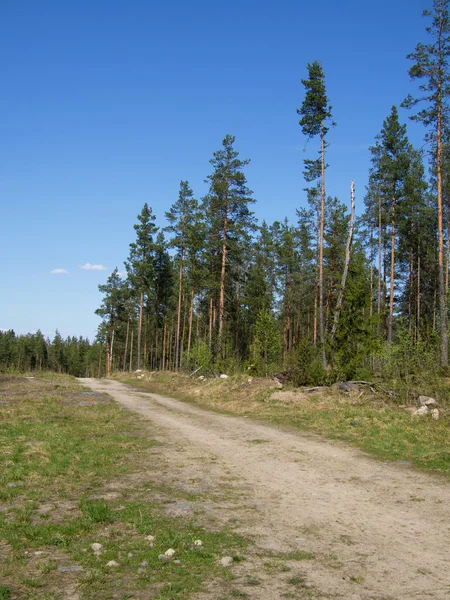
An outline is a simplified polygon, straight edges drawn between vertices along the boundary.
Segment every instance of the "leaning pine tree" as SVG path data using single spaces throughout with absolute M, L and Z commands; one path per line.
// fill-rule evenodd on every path
M 431 17 L 431 25 L 425 29 L 431 38 L 430 44 L 418 43 L 414 51 L 407 56 L 414 63 L 409 72 L 411 79 L 422 81 L 419 86 L 421 94 L 419 98 L 414 98 L 409 94 L 402 105 L 407 108 L 412 108 L 423 102 L 425 106 L 410 119 L 422 122 L 427 128 L 426 140 L 432 144 L 436 182 L 438 222 L 438 258 L 440 341 L 441 367 L 448 367 L 448 333 L 447 300 L 445 285 L 444 266 L 443 194 L 443 138 L 448 119 L 450 88 L 450 70 L 449 66 L 450 48 L 450 35 L 449 0 L 434 0 L 433 9 L 424 11 L 424 16 Z
M 332 117 L 331 110 L 326 93 L 323 70 L 321 65 L 317 60 L 307 65 L 309 79 L 301 81 L 306 91 L 301 108 L 296 111 L 301 117 L 299 122 L 303 133 L 310 139 L 320 136 L 320 158 L 315 160 L 307 159 L 303 162 L 305 166 L 304 176 L 307 182 L 312 182 L 320 178 L 320 190 L 319 237 L 318 276 L 319 298 L 319 332 L 323 369 L 327 366 L 325 350 L 324 309 L 323 301 L 324 293 L 323 259 L 325 206 L 325 151 L 327 146 L 326 137 L 329 130 L 327 123 L 335 124 L 330 122 Z

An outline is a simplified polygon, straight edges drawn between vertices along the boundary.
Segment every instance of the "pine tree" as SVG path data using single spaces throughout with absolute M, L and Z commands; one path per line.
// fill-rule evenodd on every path
M 143 315 L 144 299 L 149 298 L 154 274 L 153 262 L 154 258 L 154 242 L 153 237 L 159 228 L 155 226 L 155 218 L 150 207 L 146 202 L 138 218 L 139 223 L 134 225 L 136 233 L 136 241 L 130 244 L 130 252 L 128 260 L 125 265 L 130 282 L 138 297 L 139 308 L 139 312 L 137 336 L 137 367 L 139 370 L 141 363 L 141 346 Z
M 223 342 L 225 315 L 225 296 L 226 282 L 230 258 L 236 263 L 240 261 L 243 246 L 248 238 L 249 232 L 254 229 L 254 217 L 248 206 L 254 202 L 251 190 L 247 187 L 247 183 L 243 168 L 248 164 L 250 160 L 241 160 L 238 153 L 234 148 L 235 137 L 227 134 L 222 143 L 222 148 L 214 154 L 210 162 L 213 167 L 213 173 L 206 178 L 210 185 L 209 193 L 204 200 L 203 205 L 210 230 L 211 252 L 211 260 L 214 261 L 214 256 L 220 257 L 219 294 L 217 345 L 217 355 L 221 354 Z
M 420 98 L 414 98 L 409 94 L 402 105 L 410 109 L 424 101 L 425 107 L 410 118 L 416 121 L 422 122 L 427 129 L 426 140 L 432 143 L 433 148 L 437 185 L 438 248 L 439 308 L 440 345 L 441 363 L 443 367 L 448 367 L 448 330 L 447 299 L 445 286 L 444 265 L 444 238 L 443 221 L 444 217 L 443 194 L 443 138 L 448 119 L 450 88 L 450 70 L 449 66 L 450 48 L 450 33 L 449 0 L 433 0 L 433 9 L 424 11 L 423 15 L 431 18 L 431 24 L 425 29 L 431 38 L 431 42 L 427 44 L 420 42 L 408 57 L 414 63 L 409 72 L 410 77 L 421 82 L 419 86 L 421 94 Z
M 188 252 L 189 244 L 193 226 L 198 212 L 198 202 L 194 197 L 193 192 L 187 181 L 181 181 L 178 199 L 166 213 L 166 217 L 170 224 L 165 230 L 173 233 L 174 235 L 170 242 L 170 246 L 177 249 L 178 271 L 178 291 L 177 320 L 175 344 L 175 369 L 178 369 L 181 361 L 180 336 L 182 306 L 183 286 L 183 274 L 185 266 L 186 256 Z
M 107 280 L 106 284 L 98 286 L 99 290 L 104 296 L 101 307 L 96 310 L 95 314 L 102 317 L 103 321 L 100 327 L 104 329 L 105 336 L 106 358 L 106 376 L 109 377 L 111 373 L 111 365 L 113 358 L 114 340 L 120 319 L 124 317 L 126 313 L 125 306 L 124 285 L 119 276 L 118 268 L 116 267 Z
M 168 313 L 171 312 L 174 302 L 173 296 L 174 280 L 174 271 L 172 262 L 168 252 L 168 244 L 164 238 L 163 232 L 159 232 L 156 239 L 154 254 L 154 284 L 155 296 L 154 300 L 155 320 L 155 337 L 153 367 L 158 368 L 158 356 L 163 354 L 159 352 L 160 328 L 164 331 L 164 327 Z M 177 339 L 175 336 L 175 348 L 177 348 Z M 163 360 L 159 360 L 160 365 Z M 175 369 L 177 367 L 175 362 Z
M 309 79 L 301 81 L 306 91 L 301 108 L 296 111 L 302 117 L 299 122 L 303 133 L 310 139 L 320 136 L 320 158 L 315 160 L 308 159 L 304 160 L 305 168 L 304 174 L 306 181 L 310 182 L 320 178 L 321 183 L 320 204 L 318 274 L 319 308 L 319 332 L 321 347 L 322 363 L 324 370 L 326 366 L 324 316 L 324 308 L 323 304 L 324 294 L 323 259 L 323 248 L 326 192 L 325 191 L 325 153 L 327 145 L 326 138 L 329 128 L 328 124 L 332 118 L 331 109 L 327 97 L 322 66 L 317 60 L 307 65 Z
M 396 226 L 398 206 L 405 197 L 405 191 L 406 179 L 409 171 L 410 161 L 409 155 L 410 147 L 406 134 L 406 126 L 399 123 L 397 107 L 393 106 L 390 114 L 383 123 L 383 127 L 377 139 L 376 147 L 371 148 L 373 169 L 376 170 L 378 193 L 381 197 L 381 206 L 384 206 L 387 214 L 386 221 L 390 222 L 390 275 L 389 306 L 387 336 L 388 343 L 392 343 L 395 285 L 395 258 L 397 238 L 396 233 Z

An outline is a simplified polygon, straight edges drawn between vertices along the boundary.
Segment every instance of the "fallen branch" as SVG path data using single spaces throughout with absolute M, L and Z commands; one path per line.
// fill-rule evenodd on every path
M 193 377 L 199 370 L 203 368 L 203 365 L 201 365 L 201 366 L 194 371 L 194 372 L 189 375 L 189 377 Z

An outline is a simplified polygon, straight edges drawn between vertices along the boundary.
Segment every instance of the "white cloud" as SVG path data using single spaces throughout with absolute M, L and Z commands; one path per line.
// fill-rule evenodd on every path
M 62 268 L 56 268 L 52 270 L 49 272 L 52 274 L 67 274 L 69 273 L 66 269 Z
M 106 270 L 106 268 L 104 265 L 100 264 L 96 264 L 85 263 L 85 264 L 80 266 L 80 268 L 84 270 L 101 271 Z
M 120 278 L 126 278 L 127 276 L 127 271 L 119 271 L 118 274 Z

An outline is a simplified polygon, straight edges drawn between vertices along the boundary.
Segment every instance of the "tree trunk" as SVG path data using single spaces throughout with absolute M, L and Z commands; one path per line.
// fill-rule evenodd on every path
M 137 369 L 140 369 L 141 353 L 141 336 L 142 330 L 143 308 L 143 303 L 144 295 L 142 291 L 141 290 L 139 309 L 139 318 L 138 329 L 137 352 Z
M 395 271 L 395 204 L 395 200 L 393 197 L 391 205 L 392 216 L 391 229 L 391 244 L 390 277 L 390 285 L 389 308 L 388 329 L 388 333 L 387 340 L 390 345 L 392 342 L 393 319 L 394 297 Z
M 158 368 L 158 358 L 159 335 L 159 331 L 158 316 L 156 316 L 155 323 L 155 333 L 154 354 L 154 360 L 152 360 L 152 364 L 154 369 L 157 370 Z
M 132 328 L 131 333 L 130 350 L 129 369 L 130 373 L 132 371 L 132 367 L 133 351 L 133 344 L 134 328 Z
M 110 359 L 109 371 L 111 375 L 112 368 L 113 370 L 114 358 L 113 350 L 114 346 L 115 330 L 116 329 L 113 329 L 111 339 Z
M 381 310 L 382 288 L 382 228 L 381 195 L 378 190 L 378 251 L 378 300 L 377 304 L 378 324 L 378 335 L 381 335 Z
M 331 340 L 333 340 L 337 329 L 341 308 L 342 308 L 343 298 L 350 261 L 351 253 L 351 248 L 353 233 L 355 210 L 355 193 L 354 182 L 352 179 L 351 186 L 351 213 L 348 236 L 346 245 L 345 264 L 341 281 L 341 286 L 339 291 L 331 334 Z
M 189 357 L 190 352 L 192 335 L 193 318 L 194 296 L 194 289 L 195 288 L 191 287 L 191 296 L 190 300 L 189 317 L 189 322 L 188 341 L 187 352 Z
M 175 358 L 175 370 L 178 370 L 178 366 L 180 361 L 180 337 L 181 315 L 182 293 L 182 273 L 183 257 L 182 254 L 180 258 L 179 275 L 179 291 L 178 296 L 177 319 L 176 337 Z
M 218 348 L 218 355 L 220 355 L 222 347 L 222 340 L 224 319 L 225 305 L 225 283 L 226 267 L 227 245 L 227 220 L 225 216 L 224 224 L 222 251 L 221 272 L 220 287 L 219 310 Z
M 209 309 L 209 346 L 210 352 L 212 349 L 212 339 L 213 319 L 213 301 L 212 294 L 210 298 Z
M 373 315 L 373 231 L 371 228 L 370 235 L 370 300 L 369 315 L 371 319 Z
M 324 315 L 323 308 L 323 296 L 324 292 L 323 285 L 323 256 L 324 234 L 325 204 L 325 148 L 324 129 L 322 125 L 321 140 L 321 168 L 322 172 L 321 181 L 321 212 L 320 219 L 319 242 L 319 333 L 321 348 L 322 366 L 325 371 L 327 367 L 325 349 Z
M 130 318 L 129 316 L 127 323 L 126 338 L 124 355 L 123 362 L 123 371 L 127 370 L 126 369 L 126 361 L 128 348 L 129 330 L 130 322 Z
M 147 362 L 148 358 L 148 328 L 149 330 L 148 323 L 149 319 L 148 314 L 146 314 L 144 328 L 144 346 L 143 351 L 142 368 L 145 369 L 146 367 Z
M 439 282 L 439 303 L 440 325 L 440 337 L 441 367 L 448 367 L 448 339 L 447 316 L 447 300 L 444 273 L 444 248 L 443 225 L 442 179 L 442 97 L 441 82 L 438 83 L 438 103 L 437 126 L 437 169 L 438 231 L 439 249 L 438 260 Z
M 421 265 L 420 244 L 419 240 L 418 247 L 418 251 L 417 274 L 417 326 L 418 332 L 420 332 L 421 304 L 421 287 L 420 283 L 421 271 Z
M 163 340 L 162 359 L 162 371 L 166 370 L 165 369 L 166 346 L 166 322 L 164 318 L 163 331 Z
M 100 345 L 99 359 L 98 372 L 98 378 L 102 377 L 101 376 L 101 366 L 102 350 L 102 346 Z

